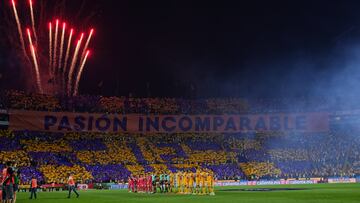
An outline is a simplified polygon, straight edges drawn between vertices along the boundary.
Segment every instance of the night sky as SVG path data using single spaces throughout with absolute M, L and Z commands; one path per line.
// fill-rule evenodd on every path
M 203 98 L 208 97 L 293 97 L 339 94 L 347 90 L 357 93 L 352 87 L 359 84 L 360 72 L 356 66 L 360 61 L 360 26 L 360 1 L 301 0 L 273 1 L 140 1 L 129 0 L 111 1 L 87 0 L 87 9 L 97 12 L 90 23 L 94 25 L 96 32 L 92 47 L 93 52 L 85 71 L 80 86 L 81 94 L 109 95 L 158 96 Z M 7 51 L 8 47 L 5 42 L 0 50 L 1 87 L 6 88 L 22 89 L 21 78 L 14 77 L 16 68 L 9 65 L 13 57 Z

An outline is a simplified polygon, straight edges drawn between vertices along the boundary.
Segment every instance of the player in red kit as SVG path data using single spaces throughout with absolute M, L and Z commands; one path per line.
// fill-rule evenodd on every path
M 136 182 L 137 188 L 136 186 L 137 189 L 138 194 L 141 190 L 141 186 L 142 188 L 141 183 L 141 176 L 139 176 L 141 175 L 137 176 Z
M 148 173 L 147 179 L 146 183 L 147 181 L 147 191 L 148 193 L 152 193 L 153 192 L 152 183 L 152 176 L 149 174 Z
M 129 177 L 128 184 L 129 188 L 128 186 L 128 191 L 130 192 L 134 192 L 135 190 L 133 177 Z
M 145 174 L 143 174 L 142 177 L 142 192 L 147 192 L 147 179 Z
M 138 176 L 135 176 L 134 179 L 134 192 L 137 192 L 138 190 L 139 180 Z
M 140 176 L 139 177 L 139 181 L 138 179 L 139 183 L 137 184 L 139 184 L 138 188 L 138 192 L 144 192 L 144 176 L 142 175 Z

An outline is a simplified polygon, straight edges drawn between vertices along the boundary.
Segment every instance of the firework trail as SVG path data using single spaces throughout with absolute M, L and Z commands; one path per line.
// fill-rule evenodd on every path
M 56 75 L 57 59 L 57 51 L 58 31 L 59 20 L 56 20 L 55 31 L 54 45 L 53 58 L 53 63 L 52 67 L 53 75 Z
M 61 38 L 60 49 L 60 53 L 58 65 L 58 70 L 61 71 L 62 65 L 63 53 L 64 43 L 65 33 L 66 27 L 66 23 L 63 23 L 62 33 Z
M 30 30 L 31 29 L 27 28 L 27 31 L 28 39 L 31 46 L 33 44 L 31 36 Z
M 29 0 L 30 7 L 31 19 L 32 24 L 32 28 L 34 35 L 35 41 L 36 43 L 38 42 L 35 26 L 35 22 L 34 18 L 33 5 L 32 0 Z
M 52 24 L 50 21 L 49 26 L 49 72 L 51 76 L 52 73 Z
M 19 33 L 20 41 L 22 47 L 23 53 L 24 51 L 24 55 L 28 60 L 28 56 L 26 51 L 25 44 L 22 32 L 21 25 L 18 15 L 16 7 L 15 0 L 12 0 L 12 5 L 14 13 L 14 16 L 17 24 L 17 28 Z
M 36 76 L 37 86 L 41 94 L 43 93 L 43 91 L 41 83 L 41 79 L 40 75 L 39 66 L 37 60 L 36 53 L 32 40 L 31 36 L 30 29 L 27 29 L 27 32 L 30 45 L 32 58 L 33 60 Z
M 78 93 L 79 84 L 83 70 L 85 65 L 90 52 L 89 49 L 88 52 L 87 50 L 83 60 L 82 61 L 81 65 L 79 69 L 79 71 L 77 75 L 75 86 L 74 92 L 73 96 L 76 96 Z
M 66 71 L 67 64 L 69 57 L 70 50 L 71 46 L 71 44 L 73 33 L 73 29 L 71 29 L 69 36 L 67 47 L 65 59 L 64 65 L 64 69 L 63 73 L 67 72 Z
M 81 58 L 81 62 L 83 60 L 87 52 L 89 44 L 90 44 L 90 41 L 92 37 L 94 30 L 95 29 L 91 29 L 90 32 L 90 33 L 86 42 L 85 46 L 84 46 Z
M 81 43 L 83 39 L 84 34 L 82 32 L 80 40 L 78 40 L 77 45 L 75 49 L 71 64 L 68 76 L 68 95 L 72 94 L 71 93 L 72 88 L 71 87 L 72 82 L 73 74 L 77 60 L 78 56 L 79 48 L 80 50 Z
M 65 58 L 65 59 L 63 67 L 62 77 L 63 81 L 62 80 L 63 84 L 63 88 L 65 88 L 65 75 L 67 67 L 67 63 L 69 58 L 70 51 L 72 38 L 73 34 L 73 29 L 71 29 L 69 36 L 67 47 Z
M 39 68 L 37 61 L 35 50 L 34 46 L 32 44 L 31 47 L 31 51 L 34 63 L 35 71 L 36 71 L 37 85 L 39 90 L 42 95 L 43 93 L 43 91 L 41 83 L 40 73 Z

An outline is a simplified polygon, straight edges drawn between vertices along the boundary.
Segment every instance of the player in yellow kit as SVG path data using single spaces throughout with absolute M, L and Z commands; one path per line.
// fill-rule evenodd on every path
M 187 194 L 192 194 L 192 188 L 191 184 L 193 184 L 193 181 L 191 180 L 192 178 L 192 173 L 193 172 L 189 171 L 187 173 Z
M 201 190 L 201 176 L 200 169 L 197 169 L 195 175 L 196 192 L 198 194 L 200 194 Z
M 185 194 L 186 192 L 186 172 L 182 172 L 180 173 L 181 181 L 180 192 L 181 194 Z
M 207 178 L 205 170 L 204 172 L 203 170 L 200 174 L 201 189 L 201 194 L 204 194 L 202 195 L 206 194 L 206 188 L 205 183 Z
M 184 180 L 184 184 L 185 182 L 184 187 L 184 194 L 189 194 L 189 173 L 188 172 L 184 172 L 183 176 Z
M 194 176 L 192 172 L 190 171 L 189 170 L 188 175 L 189 184 L 188 186 L 189 194 L 193 194 L 194 192 L 194 188 L 193 190 L 194 186 Z
M 214 190 L 214 177 L 213 172 L 209 170 L 208 173 L 206 182 L 208 194 L 213 195 L 215 195 Z
M 174 179 L 175 177 L 173 173 L 171 172 L 170 171 L 169 176 L 168 191 L 171 192 L 173 192 L 174 184 Z
M 172 179 L 171 177 L 172 181 L 172 185 L 170 186 L 171 188 L 171 192 L 174 192 L 174 194 L 177 190 L 177 182 L 176 175 L 177 177 L 177 172 L 173 172 L 175 173 L 172 173 Z

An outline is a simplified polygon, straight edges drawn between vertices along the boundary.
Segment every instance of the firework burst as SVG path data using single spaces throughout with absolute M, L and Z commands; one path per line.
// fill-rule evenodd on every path
M 91 29 L 87 34 L 81 33 L 78 40 L 73 45 L 74 29 L 67 29 L 67 22 L 59 19 L 52 20 L 48 23 L 49 27 L 44 29 L 40 25 L 36 27 L 37 12 L 33 0 L 28 0 L 29 9 L 27 11 L 31 13 L 28 15 L 20 15 L 21 16 L 30 16 L 29 20 L 19 18 L 19 14 L 22 10 L 18 10 L 15 0 L 11 0 L 11 5 L 15 24 L 17 28 L 19 37 L 18 43 L 20 44 L 24 57 L 30 62 L 35 74 L 36 82 L 36 88 L 39 93 L 46 93 L 51 94 L 58 93 L 70 95 L 77 95 L 80 79 L 90 52 L 88 50 L 95 29 Z M 22 26 L 21 22 L 30 22 L 30 23 L 24 32 Z M 41 53 L 46 53 L 46 49 L 48 49 L 47 57 L 43 57 Z M 23 32 L 28 38 L 26 43 L 24 39 Z M 48 45 L 47 45 L 40 42 L 48 41 Z M 43 83 L 44 79 L 50 81 L 47 83 Z M 85 37 L 87 39 L 85 43 L 83 43 Z M 48 40 L 47 38 L 43 36 L 48 36 Z

